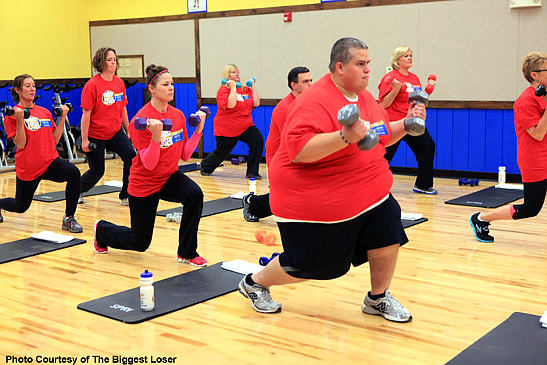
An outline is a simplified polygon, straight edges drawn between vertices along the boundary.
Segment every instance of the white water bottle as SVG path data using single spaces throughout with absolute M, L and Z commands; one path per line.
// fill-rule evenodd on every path
M 499 166 L 498 177 L 498 183 L 501 184 L 505 184 L 506 182 L 506 167 L 504 166 Z
M 141 311 L 152 311 L 154 308 L 154 293 L 153 278 L 153 274 L 147 270 L 140 274 L 140 281 L 141 287 L 140 286 Z
M 249 178 L 249 194 L 256 195 L 256 179 L 254 178 Z

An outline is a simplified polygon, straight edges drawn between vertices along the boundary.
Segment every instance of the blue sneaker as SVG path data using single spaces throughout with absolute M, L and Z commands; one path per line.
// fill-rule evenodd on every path
M 433 187 L 429 187 L 425 189 L 421 189 L 416 186 L 414 186 L 413 189 L 414 192 L 419 193 L 430 195 L 437 195 L 438 192 Z
M 473 229 L 475 237 L 476 237 L 477 241 L 485 243 L 490 243 L 494 241 L 494 237 L 489 234 L 489 228 L 490 223 L 485 221 L 479 221 L 478 217 L 480 213 L 474 213 L 470 218 L 470 223 Z

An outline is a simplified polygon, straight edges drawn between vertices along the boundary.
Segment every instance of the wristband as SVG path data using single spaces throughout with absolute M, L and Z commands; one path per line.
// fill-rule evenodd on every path
M 342 130 L 340 130 L 340 136 L 343 141 L 347 144 L 351 144 L 350 143 L 344 136 L 342 132 Z

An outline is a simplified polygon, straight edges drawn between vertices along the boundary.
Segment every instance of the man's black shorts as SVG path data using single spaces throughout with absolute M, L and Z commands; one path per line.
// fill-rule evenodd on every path
M 358 266 L 368 261 L 367 250 L 375 249 L 397 244 L 404 245 L 408 240 L 401 223 L 401 208 L 391 194 L 386 200 L 376 207 L 348 221 L 335 223 L 278 222 L 284 251 L 279 257 L 280 264 L 289 275 L 300 278 L 325 280 L 343 276 L 349 269 L 351 264 Z

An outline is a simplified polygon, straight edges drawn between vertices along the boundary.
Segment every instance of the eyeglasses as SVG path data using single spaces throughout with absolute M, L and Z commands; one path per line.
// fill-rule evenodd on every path
M 531 72 L 543 72 L 547 71 L 547 69 L 543 69 L 541 70 L 535 70 Z

